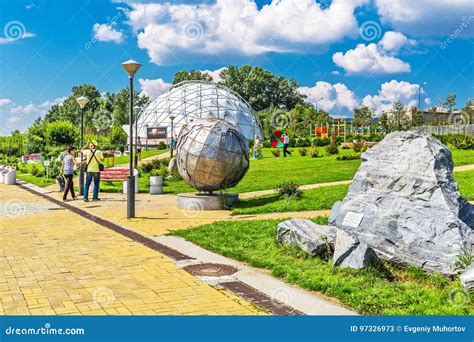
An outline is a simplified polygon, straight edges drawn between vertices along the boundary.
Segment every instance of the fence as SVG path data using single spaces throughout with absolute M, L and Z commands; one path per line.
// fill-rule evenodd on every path
M 474 124 L 468 125 L 456 125 L 434 126 L 423 126 L 413 127 L 412 129 L 419 132 L 423 133 L 443 135 L 450 134 L 463 134 L 474 135 Z

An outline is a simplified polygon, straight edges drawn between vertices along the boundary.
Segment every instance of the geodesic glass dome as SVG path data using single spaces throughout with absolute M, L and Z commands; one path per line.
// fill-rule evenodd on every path
M 143 138 L 146 137 L 146 127 L 167 127 L 167 134 L 169 139 L 171 136 L 171 124 L 170 115 L 174 116 L 173 125 L 174 134 L 178 134 L 183 126 L 191 122 L 195 119 L 217 118 L 223 119 L 238 126 L 245 138 L 251 140 L 256 134 L 263 140 L 263 135 L 259 126 L 256 113 L 246 101 L 236 93 L 229 89 L 221 85 L 215 83 L 202 81 L 186 81 L 175 85 L 166 92 L 160 95 L 150 102 L 142 111 L 139 115 L 138 126 L 138 135 Z

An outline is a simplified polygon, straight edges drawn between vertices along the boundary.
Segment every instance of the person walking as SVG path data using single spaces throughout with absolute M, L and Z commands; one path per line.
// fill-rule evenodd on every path
M 142 144 L 141 139 L 140 137 L 137 137 L 136 154 L 137 152 L 137 160 L 140 161 L 141 159 Z
M 258 156 L 258 151 L 260 146 L 260 142 L 259 137 L 258 135 L 255 135 L 253 147 L 253 158 L 256 159 L 260 156 Z
M 66 182 L 63 195 L 63 201 L 67 201 L 67 196 L 70 190 L 73 201 L 77 196 L 75 195 L 73 179 L 74 175 L 74 166 L 80 164 L 75 159 L 75 155 L 76 149 L 72 146 L 67 150 L 67 154 L 63 158 L 60 174 L 66 178 Z
M 283 153 L 285 158 L 288 153 L 291 157 L 292 155 L 292 153 L 288 150 L 289 144 L 289 136 L 285 133 L 283 136 Z
M 86 164 L 85 168 L 86 176 L 86 180 L 84 190 L 84 201 L 89 203 L 88 195 L 90 186 L 92 181 L 94 182 L 93 197 L 93 201 L 99 201 L 100 181 L 100 173 L 104 168 L 103 162 L 104 158 L 102 152 L 97 149 L 97 143 L 95 140 L 91 140 L 86 145 L 81 148 L 81 153 L 83 153 L 86 158 Z M 89 147 L 89 149 L 86 148 Z

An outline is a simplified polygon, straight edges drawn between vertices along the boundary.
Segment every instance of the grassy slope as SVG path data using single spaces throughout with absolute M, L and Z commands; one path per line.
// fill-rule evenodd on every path
M 459 280 L 451 281 L 439 275 L 429 275 L 416 268 L 397 268 L 387 264 L 387 271 L 383 273 L 373 270 L 332 269 L 331 262 L 318 258 L 310 258 L 303 252 L 295 247 L 281 246 L 276 239 L 276 229 L 278 221 L 272 220 L 253 221 L 219 222 L 188 230 L 174 232 L 173 234 L 183 237 L 207 249 L 238 260 L 246 262 L 256 267 L 268 269 L 275 276 L 308 289 L 318 291 L 338 299 L 348 307 L 360 313 L 366 314 L 389 315 L 474 315 L 474 307 L 467 304 L 453 306 L 448 299 L 450 292 L 459 287 Z M 318 219 L 318 223 L 324 223 L 324 219 Z

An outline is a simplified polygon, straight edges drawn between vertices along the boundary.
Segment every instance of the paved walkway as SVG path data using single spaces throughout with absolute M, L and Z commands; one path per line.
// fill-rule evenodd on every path
M 17 186 L 0 185 L 0 290 L 0 314 L 16 315 L 67 314 L 89 315 L 94 314 L 214 314 L 219 315 L 242 314 L 261 314 L 253 306 L 229 293 L 209 286 L 176 266 L 171 259 L 153 250 L 60 207 Z

